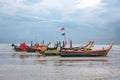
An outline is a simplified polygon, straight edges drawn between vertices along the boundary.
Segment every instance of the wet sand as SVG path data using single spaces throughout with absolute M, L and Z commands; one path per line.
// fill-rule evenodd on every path
M 110 54 L 106 57 L 73 57 L 63 58 L 59 56 L 47 56 L 45 57 L 38 54 L 40 53 L 34 53 L 18 52 L 14 52 L 14 51 L 10 49 L 6 50 L 2 50 L 5 48 L 0 49 L 0 80 L 119 80 L 120 78 L 120 46 L 116 46 L 108 53 Z

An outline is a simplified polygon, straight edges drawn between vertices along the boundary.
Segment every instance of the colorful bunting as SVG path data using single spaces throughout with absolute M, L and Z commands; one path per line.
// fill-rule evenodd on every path
M 62 28 L 61 29 L 61 35 L 64 36 L 65 36 L 65 31 L 64 27 Z

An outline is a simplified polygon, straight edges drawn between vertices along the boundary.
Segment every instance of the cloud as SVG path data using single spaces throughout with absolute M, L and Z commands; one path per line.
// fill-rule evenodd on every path
M 35 38 L 42 37 L 42 39 L 51 40 L 56 40 L 56 37 L 50 39 L 49 37 L 52 36 L 57 36 L 57 39 L 60 39 L 59 34 L 59 29 L 64 26 L 68 35 L 75 40 L 87 40 L 94 39 L 100 41 L 100 37 L 98 39 L 98 36 L 105 36 L 104 37 L 103 41 L 109 41 L 113 39 L 113 36 L 116 40 L 117 42 L 118 38 L 118 35 L 116 34 L 120 33 L 117 31 L 118 27 L 119 19 L 120 15 L 119 6 L 120 8 L 119 1 L 120 0 L 112 0 L 114 1 L 106 0 L 0 0 L 0 30 L 5 30 L 5 27 L 8 32 L 7 35 L 10 34 L 16 41 L 16 38 L 20 40 L 31 40 Z M 0 35 L 1 38 L 2 34 L 5 34 L 5 32 L 1 32 Z M 110 27 L 115 26 L 116 27 L 112 29 L 108 27 Z M 2 39 L 9 39 L 5 37 L 3 38 L 2 36 Z M 17 34 L 15 35 L 14 36 L 14 31 Z M 80 37 L 78 37 L 78 34 L 80 34 Z M 118 24 L 118 25 L 116 25 L 114 24 Z M 22 31 L 23 33 L 20 32 Z M 116 31 L 117 33 L 114 32 Z
M 103 2 L 102 0 L 77 0 L 72 2 L 71 1 L 72 5 L 71 7 L 74 11 L 80 11 L 81 9 L 81 13 L 83 11 L 89 11 L 101 8 L 106 5 L 108 4 L 104 3 Z M 72 7 L 73 7 L 74 8 L 72 8 Z
M 76 4 L 76 8 L 79 9 L 94 8 L 99 7 L 102 3 L 101 4 L 101 0 L 77 0 Z
M 98 0 L 76 0 L 78 1 L 72 0 L 0 0 L 0 14 L 10 16 L 14 18 L 15 16 L 19 22 L 19 19 L 25 21 L 32 21 L 55 22 L 63 23 L 64 22 L 71 22 L 77 24 L 94 24 L 92 25 L 99 24 L 101 26 L 102 26 L 109 22 L 109 19 L 108 19 L 110 16 L 113 19 L 114 19 L 114 17 L 113 14 L 115 14 L 119 15 L 119 12 L 114 13 L 108 8 L 110 8 L 109 3 L 108 1 Z M 117 11 L 118 9 L 118 8 L 115 10 L 114 6 L 111 10 Z M 115 18 L 116 20 L 116 17 Z
M 80 16 L 79 13 L 80 13 L 78 9 L 82 9 L 84 10 L 84 14 L 83 16 L 85 16 L 92 12 L 87 9 L 85 8 L 96 8 L 101 6 L 102 4 L 101 0 L 90 0 L 92 1 L 86 0 L 81 0 L 83 1 L 79 0 L 76 1 L 72 0 L 65 0 L 67 1 L 61 0 L 42 0 L 38 1 L 38 0 L 37 1 L 29 0 L 31 1 L 27 0 L 11 0 L 9 1 L 3 0 L 0 1 L 1 6 L 0 13 L 11 15 L 13 15 L 23 17 L 30 17 L 35 19 L 46 20 L 58 20 L 56 21 L 60 20 L 63 21 L 70 20 L 71 16 L 71 14 Z M 75 12 L 78 12 L 78 15 L 77 13 Z M 79 18 L 74 18 L 76 19 L 77 19 Z M 71 17 L 73 18 L 75 17 Z M 30 3 L 32 4 L 29 4 Z

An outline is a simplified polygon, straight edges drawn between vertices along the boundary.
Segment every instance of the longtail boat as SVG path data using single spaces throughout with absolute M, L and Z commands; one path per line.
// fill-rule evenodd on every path
M 15 51 L 25 51 L 27 50 L 23 50 L 20 48 L 21 47 L 14 44 L 11 45 Z
M 26 45 L 26 47 L 24 49 L 20 46 L 18 46 L 13 43 L 11 46 L 12 46 L 14 50 L 18 52 L 19 51 L 24 51 L 31 52 L 35 52 L 36 50 L 32 47 L 32 43 L 31 46 Z
M 69 50 L 91 50 L 92 45 L 93 47 L 94 41 L 90 41 L 87 45 L 78 47 L 72 47 L 72 41 L 70 39 L 70 48 L 63 48 L 63 45 L 61 48 L 61 43 L 59 43 L 61 42 L 57 43 L 57 47 L 52 49 L 46 48 L 48 49 L 44 51 L 44 53 L 47 57 L 48 56 L 60 55 L 60 51 L 61 49 L 64 50 L 62 49 Z
M 44 55 L 49 56 L 55 56 L 60 54 L 61 46 L 61 44 L 59 42 L 56 49 L 46 49 L 48 50 L 44 51 Z
M 72 46 L 72 41 L 70 39 L 70 47 L 68 48 L 63 48 L 61 49 L 68 50 L 91 50 L 91 49 L 94 45 L 95 41 L 89 41 L 89 43 L 83 46 L 73 47 Z
M 13 48 L 14 50 L 18 52 L 18 51 L 37 52 L 37 51 L 40 51 L 40 49 L 38 49 L 37 47 L 42 46 L 43 44 L 38 44 L 37 45 L 35 44 L 33 45 L 33 43 L 31 42 L 31 46 L 26 45 L 28 47 L 24 49 L 21 48 L 21 44 L 18 46 L 14 44 L 14 43 L 11 45 Z M 49 42 L 47 45 L 44 46 L 48 47 L 50 44 Z M 36 47 L 36 46 L 38 46 Z
M 66 41 L 64 42 L 63 40 L 63 45 L 61 47 L 61 42 L 57 42 L 57 45 L 56 43 L 54 48 L 47 48 L 46 52 L 45 50 L 44 53 L 46 56 L 53 56 L 60 55 L 60 50 L 63 49 L 73 49 L 72 45 L 72 41 L 70 39 L 70 48 L 65 48 L 67 42 Z M 78 47 L 73 47 L 76 48 Z
M 82 56 L 84 57 L 88 57 L 92 56 L 90 57 L 95 56 L 106 56 L 111 49 L 114 44 L 114 42 L 112 42 L 109 47 L 109 48 L 97 50 L 61 50 L 60 52 L 60 56 L 65 57 L 77 57 L 81 56 L 82 58 Z
M 47 50 L 56 50 L 59 44 L 59 42 L 58 42 L 54 44 L 54 47 L 51 47 L 47 46 Z M 49 45 L 50 45 L 50 44 L 49 43 Z

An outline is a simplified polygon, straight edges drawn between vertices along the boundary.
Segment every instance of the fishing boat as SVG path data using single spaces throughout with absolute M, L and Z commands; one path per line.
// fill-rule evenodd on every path
M 40 51 L 38 47 L 42 46 L 44 44 L 35 44 L 33 45 L 32 41 L 30 46 L 29 46 L 24 43 L 25 44 L 22 43 L 18 46 L 13 43 L 11 46 L 12 46 L 15 51 L 21 51 L 34 52 Z M 46 45 L 45 46 L 47 47 L 51 44 L 49 43 Z
M 48 49 L 44 51 L 44 55 L 49 56 L 53 56 L 60 55 L 61 45 L 59 42 L 56 49 Z
M 14 50 L 18 52 L 19 51 L 24 51 L 31 52 L 35 52 L 37 50 L 35 49 L 31 46 L 25 45 L 27 44 L 22 45 L 23 43 L 18 46 L 13 43 L 11 46 L 12 46 Z
M 51 47 L 47 46 L 47 50 L 56 50 L 59 44 L 59 42 L 56 42 L 54 45 L 54 47 Z M 49 43 L 49 45 L 50 45 L 50 44 Z
M 21 47 L 14 44 L 11 45 L 15 51 L 25 51 L 27 50 L 23 50 L 20 48 Z
M 112 42 L 109 47 L 109 48 L 97 50 L 61 50 L 60 52 L 60 56 L 63 57 L 81 57 L 79 56 L 83 57 L 81 56 L 85 57 L 89 57 L 102 56 L 106 56 L 111 49 L 114 44 L 114 42 Z
M 66 48 L 62 46 L 61 45 L 60 41 L 58 44 L 57 42 L 57 47 L 52 49 L 47 48 L 46 52 L 45 50 L 44 53 L 46 56 L 53 56 L 60 55 L 60 51 L 61 49 L 64 50 L 62 49 L 67 50 L 86 50 L 84 49 L 88 50 L 92 50 L 91 49 L 94 44 L 94 41 L 90 41 L 87 45 L 83 46 L 78 47 L 80 46 L 76 47 L 72 47 L 72 41 L 70 39 L 70 47 L 68 48 Z
M 68 48 L 62 47 L 62 49 L 67 50 L 83 50 L 88 49 L 86 50 L 91 50 L 91 49 L 94 45 L 95 41 L 89 41 L 89 43 L 83 46 L 72 47 L 72 41 L 70 39 L 70 47 Z

